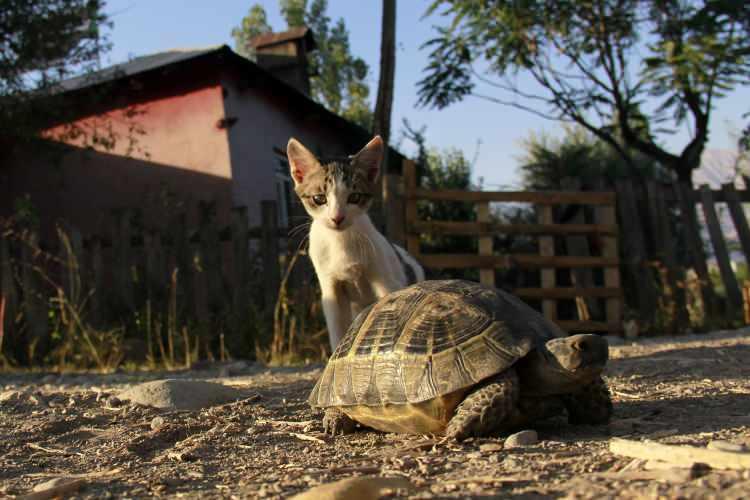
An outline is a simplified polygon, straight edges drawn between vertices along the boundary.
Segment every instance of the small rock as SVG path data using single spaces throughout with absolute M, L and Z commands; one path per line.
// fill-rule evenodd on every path
M 497 452 L 502 451 L 503 447 L 503 445 L 499 443 L 487 443 L 480 445 L 479 450 L 484 453 L 493 453 Z
M 58 477 L 36 485 L 32 490 L 37 495 L 28 495 L 28 497 L 35 498 L 56 498 L 65 497 L 78 490 L 85 484 L 85 480 Z
M 122 405 L 122 401 L 116 396 L 109 396 L 106 401 L 108 406 L 114 408 L 120 407 Z
M 13 402 L 19 400 L 21 396 L 21 392 L 14 390 L 3 392 L 0 396 L 0 403 Z
M 477 459 L 482 458 L 482 453 L 480 452 L 471 452 L 467 454 L 464 456 L 468 459 L 473 460 Z
M 160 416 L 156 416 L 151 420 L 150 425 L 150 426 L 152 430 L 156 430 L 163 426 L 165 422 L 164 418 Z
M 221 384 L 198 380 L 166 379 L 139 384 L 121 393 L 119 397 L 124 400 L 129 400 L 134 403 L 157 408 L 175 410 L 196 410 L 237 400 L 243 398 L 243 393 L 237 389 Z
M 738 452 L 740 453 L 748 451 L 747 447 L 742 444 L 734 443 L 728 441 L 720 440 L 713 440 L 708 443 L 707 448 L 710 449 L 731 452 Z
M 384 489 L 402 489 L 411 490 L 414 488 L 408 479 L 401 477 L 389 477 L 362 476 L 344 479 L 331 483 L 321 485 L 294 496 L 291 500 L 343 500 L 356 498 L 361 500 L 381 498 L 380 497 Z M 257 492 L 259 494 L 263 488 Z
M 534 445 L 538 443 L 538 433 L 534 430 L 526 430 L 518 432 L 512 435 L 507 438 L 504 444 L 504 448 L 509 449 L 513 448 L 530 446 Z

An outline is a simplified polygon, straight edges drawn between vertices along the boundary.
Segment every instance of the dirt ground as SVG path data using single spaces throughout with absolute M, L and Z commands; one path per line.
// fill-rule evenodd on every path
M 609 438 L 650 439 L 663 443 L 702 446 L 717 439 L 750 446 L 750 329 L 736 331 L 639 341 L 628 345 L 613 345 L 606 376 L 613 394 L 615 415 L 608 426 L 571 426 L 561 417 L 538 423 L 539 442 L 526 448 L 503 449 L 503 436 L 454 443 L 428 437 L 363 432 L 331 438 L 322 435 L 321 415 L 308 407 L 305 399 L 321 370 L 320 366 L 290 369 L 238 363 L 185 372 L 99 375 L 0 374 L 0 498 L 21 495 L 53 477 L 80 478 L 83 486 L 75 495 L 81 498 L 129 497 L 284 498 L 323 483 L 359 475 L 400 476 L 409 479 L 416 489 L 391 491 L 388 496 L 420 498 L 613 498 L 741 498 L 750 496 L 750 470 L 726 471 L 712 469 L 694 479 L 618 473 L 642 470 L 643 464 L 608 451 Z M 121 402 L 111 396 L 133 383 L 165 377 L 207 378 L 246 390 L 247 399 L 197 412 L 166 412 Z

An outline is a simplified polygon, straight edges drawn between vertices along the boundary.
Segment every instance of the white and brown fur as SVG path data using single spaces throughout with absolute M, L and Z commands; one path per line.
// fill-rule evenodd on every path
M 374 226 L 367 213 L 379 184 L 380 169 L 384 146 L 382 139 L 377 135 L 358 153 L 345 159 L 326 161 L 319 160 L 297 140 L 291 138 L 287 146 L 287 154 L 296 191 L 312 221 L 309 237 L 309 253 L 321 287 L 323 308 L 332 349 L 336 347 L 356 315 L 363 309 L 388 293 L 403 288 L 411 283 L 424 280 L 424 270 L 405 250 L 389 242 Z

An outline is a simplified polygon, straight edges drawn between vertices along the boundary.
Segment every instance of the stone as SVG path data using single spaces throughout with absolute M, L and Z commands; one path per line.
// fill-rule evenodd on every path
M 503 447 L 503 445 L 499 443 L 487 443 L 480 445 L 480 447 L 479 448 L 481 452 L 486 453 L 493 453 L 497 452 L 502 451 Z
M 156 416 L 151 420 L 150 425 L 150 426 L 152 430 L 156 430 L 163 426 L 165 422 L 164 418 L 160 416 Z
M 174 379 L 166 379 L 143 383 L 126 390 L 118 395 L 120 399 L 141 405 L 170 410 L 197 410 L 208 407 L 231 402 L 243 398 L 243 393 L 237 389 L 217 383 L 196 380 Z
M 291 500 L 345 500 L 349 499 L 368 500 L 380 498 L 384 489 L 404 489 L 410 491 L 414 488 L 408 479 L 401 477 L 389 477 L 362 476 L 344 479 L 331 483 L 321 485 L 294 496 Z
M 0 403 L 4 403 L 8 402 L 8 403 L 17 401 L 17 400 L 21 399 L 21 392 L 14 390 L 4 391 L 0 396 Z
M 729 442 L 730 441 L 716 440 L 711 440 L 707 445 L 708 450 L 709 449 L 732 452 L 739 452 L 737 453 L 747 452 L 748 450 L 746 446 L 742 444 Z
M 524 430 L 513 434 L 506 439 L 503 447 L 507 449 L 530 446 L 538 444 L 538 433 L 534 430 Z

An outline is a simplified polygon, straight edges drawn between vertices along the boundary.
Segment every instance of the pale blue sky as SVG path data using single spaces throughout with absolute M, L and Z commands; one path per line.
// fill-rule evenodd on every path
M 441 147 L 458 147 L 471 159 L 476 154 L 477 144 L 481 140 L 474 175 L 485 179 L 485 187 L 490 189 L 518 185 L 517 158 L 523 154 L 521 143 L 531 132 L 557 134 L 562 129 L 559 123 L 548 121 L 523 111 L 471 98 L 440 111 L 416 107 L 416 84 L 426 63 L 427 52 L 419 49 L 420 45 L 435 35 L 430 26 L 440 21 L 436 17 L 420 20 L 428 2 L 424 0 L 399 0 L 397 9 L 397 63 L 393 112 L 393 139 L 398 138 L 404 116 L 416 127 L 426 125 L 429 144 Z M 280 16 L 276 0 L 249 1 L 245 0 L 108 0 L 106 10 L 114 23 L 110 36 L 114 47 L 103 61 L 106 65 L 125 61 L 132 57 L 175 48 L 202 47 L 221 44 L 234 45 L 230 33 L 255 2 L 266 7 L 270 23 L 277 30 L 283 30 L 286 24 Z M 351 50 L 370 64 L 369 82 L 374 95 L 377 88 L 380 40 L 381 2 L 377 0 L 329 0 L 329 16 L 334 19 L 343 17 L 350 32 Z M 750 110 L 750 88 L 744 87 L 719 102 L 713 116 L 709 147 L 716 149 L 735 149 L 732 134 L 746 122 L 741 116 Z M 666 142 L 677 148 L 684 140 L 683 135 Z M 401 149 L 408 154 L 413 152 L 412 145 L 404 141 Z

